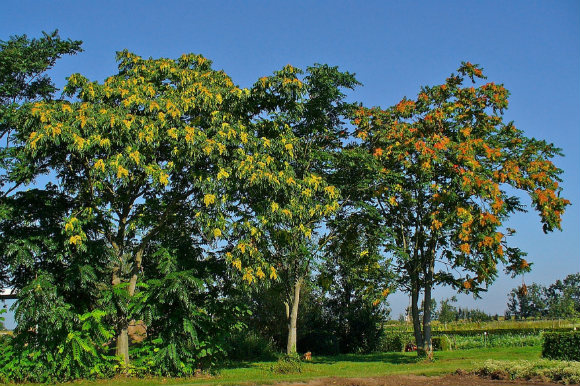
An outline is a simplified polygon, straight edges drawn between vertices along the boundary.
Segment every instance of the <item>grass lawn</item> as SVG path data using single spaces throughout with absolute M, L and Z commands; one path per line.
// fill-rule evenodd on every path
M 139 386 L 164 384 L 199 385 L 269 384 L 282 381 L 305 381 L 310 379 L 334 376 L 343 377 L 372 377 L 396 374 L 435 375 L 453 372 L 458 369 L 470 370 L 475 368 L 487 359 L 507 360 L 530 359 L 540 359 L 541 347 L 515 347 L 513 348 L 498 348 L 463 350 L 442 352 L 435 352 L 435 362 L 418 361 L 415 353 L 384 353 L 361 355 L 352 354 L 336 356 L 326 356 L 314 357 L 312 361 L 304 365 L 302 373 L 282 375 L 273 373 L 269 370 L 273 362 L 248 362 L 236 363 L 220 370 L 215 376 L 208 378 L 174 379 L 152 378 L 147 379 L 119 378 L 91 382 L 87 381 L 75 382 L 71 385 L 93 385 L 98 386 L 119 384 L 129 386 L 134 385 Z

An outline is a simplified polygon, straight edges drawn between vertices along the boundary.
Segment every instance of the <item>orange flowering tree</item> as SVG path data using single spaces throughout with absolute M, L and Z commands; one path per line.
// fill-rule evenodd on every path
M 368 169 L 360 175 L 368 177 L 364 199 L 381 217 L 381 224 L 391 232 L 387 247 L 395 256 L 401 287 L 410 292 L 415 338 L 421 352 L 432 355 L 430 316 L 432 287 L 439 284 L 449 285 L 459 290 L 476 294 L 494 281 L 498 274 L 498 264 L 503 264 L 508 272 L 516 273 L 530 270 L 524 252 L 508 244 L 508 238 L 515 230 L 503 227 L 511 213 L 525 209 L 516 191 L 528 193 L 545 232 L 560 228 L 561 217 L 569 201 L 560 197 L 559 176 L 563 172 L 550 161 L 561 152 L 552 144 L 528 137 L 511 122 L 504 122 L 502 115 L 508 104 L 508 92 L 500 83 L 484 82 L 485 76 L 477 65 L 463 62 L 457 73 L 450 76 L 444 84 L 423 88 L 416 99 L 403 99 L 396 105 L 385 110 L 378 108 L 360 108 L 356 113 L 354 121 L 361 148 L 366 151 Z M 419 320 L 419 295 L 424 292 L 423 321 Z

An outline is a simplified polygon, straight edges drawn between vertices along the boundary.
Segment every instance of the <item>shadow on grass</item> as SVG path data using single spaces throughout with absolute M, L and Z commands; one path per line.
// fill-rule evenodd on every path
M 327 364 L 339 362 L 381 362 L 393 364 L 409 364 L 419 362 L 424 358 L 419 358 L 415 355 L 411 355 L 397 352 L 388 352 L 384 353 L 362 354 L 345 354 L 333 356 L 314 356 L 311 363 L 316 364 Z
M 314 364 L 331 364 L 339 362 L 353 362 L 362 363 L 379 362 L 393 364 L 410 364 L 420 362 L 424 358 L 419 358 L 413 354 L 407 354 L 395 352 L 389 352 L 385 353 L 361 354 L 342 354 L 331 356 L 313 356 L 309 363 Z M 267 363 L 272 364 L 276 362 L 277 358 L 265 358 L 261 359 L 255 359 L 243 361 L 239 360 L 232 360 L 226 361 L 215 368 L 219 373 L 220 370 L 263 367 Z
M 277 360 L 273 359 L 265 359 L 261 360 L 257 359 L 255 360 L 244 360 L 246 361 L 238 360 L 231 360 L 225 361 L 216 366 L 215 369 L 218 372 L 222 370 L 231 369 L 252 368 L 259 367 L 258 363 L 271 362 L 273 363 Z

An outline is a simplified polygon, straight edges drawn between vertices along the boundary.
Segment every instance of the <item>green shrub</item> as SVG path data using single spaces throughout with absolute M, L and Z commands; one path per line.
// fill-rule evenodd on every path
M 580 383 L 580 363 L 576 362 L 572 362 L 548 360 L 538 360 L 528 361 L 524 360 L 516 361 L 508 361 L 488 360 L 475 372 L 479 375 L 499 379 L 507 380 L 524 379 L 528 380 L 533 379 L 539 379 L 543 381 L 560 382 L 567 384 L 576 384 Z
M 286 355 L 282 356 L 279 360 L 272 365 L 270 369 L 273 372 L 277 374 L 283 374 L 302 373 L 302 362 L 299 355 L 296 353 L 294 354 Z
M 452 349 L 452 343 L 450 338 L 446 335 L 440 335 L 442 336 L 437 336 L 432 338 L 432 342 L 433 350 L 438 351 L 448 351 Z
M 542 356 L 551 359 L 567 360 L 580 361 L 580 332 L 571 332 L 545 333 L 542 351 Z
M 272 339 L 267 339 L 253 331 L 244 330 L 230 335 L 227 340 L 227 357 L 233 360 L 268 360 L 275 359 L 277 355 L 275 344 Z
M 102 311 L 95 310 L 90 313 L 74 316 L 79 325 L 75 325 L 66 333 L 56 334 L 62 330 L 56 328 L 49 331 L 40 328 L 36 331 L 22 331 L 14 336 L 6 335 L 0 337 L 0 383 L 11 382 L 46 382 L 69 381 L 82 378 L 87 379 L 108 378 L 114 376 L 121 365 L 119 358 L 109 355 L 106 344 L 112 337 L 112 332 L 104 326 L 101 320 L 105 315 Z
M 387 333 L 382 336 L 380 342 L 378 346 L 378 351 L 383 352 L 400 352 L 404 351 L 406 344 L 414 342 L 413 334 L 401 332 L 403 333 Z

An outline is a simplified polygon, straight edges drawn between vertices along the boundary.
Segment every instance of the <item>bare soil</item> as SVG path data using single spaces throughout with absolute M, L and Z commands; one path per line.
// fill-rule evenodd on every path
M 490 386 L 513 385 L 531 385 L 554 386 L 559 384 L 544 382 L 537 380 L 507 380 L 483 378 L 472 374 L 456 373 L 439 376 L 398 375 L 392 375 L 379 377 L 359 378 L 342 378 L 336 377 L 316 379 L 303 383 L 277 383 L 276 386 Z

